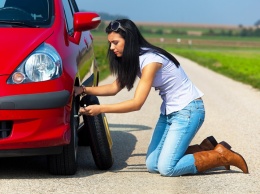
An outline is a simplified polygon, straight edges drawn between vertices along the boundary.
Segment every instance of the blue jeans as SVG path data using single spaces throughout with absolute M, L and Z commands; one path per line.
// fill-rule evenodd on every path
M 159 173 L 164 176 L 178 176 L 186 174 L 194 174 L 198 172 L 195 166 L 195 162 L 193 154 L 184 155 L 190 143 L 201 126 L 204 121 L 205 115 L 205 111 L 203 101 L 199 99 L 193 101 L 180 111 L 174 112 L 168 115 L 163 115 L 161 114 L 158 121 L 151 139 L 150 145 L 149 145 L 146 158 L 146 165 L 149 172 L 154 173 Z

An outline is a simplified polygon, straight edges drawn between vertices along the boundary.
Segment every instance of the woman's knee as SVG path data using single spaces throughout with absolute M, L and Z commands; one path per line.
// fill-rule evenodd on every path
M 175 167 L 177 166 L 172 167 L 162 166 L 164 167 L 159 167 L 158 170 L 161 176 L 170 177 L 176 177 L 180 176 L 184 174 L 187 174 L 181 170 L 177 168 Z
M 158 173 L 158 170 L 157 165 L 154 161 L 147 159 L 146 160 L 146 167 L 148 171 L 148 172 L 153 173 Z
M 187 174 L 195 174 L 197 173 L 197 169 L 196 169 L 194 157 L 192 154 L 188 154 L 183 157 L 178 161 L 174 163 L 167 163 L 159 162 L 158 165 L 158 169 L 159 173 L 163 176 L 168 176 L 175 177 Z
M 151 161 L 147 160 L 146 161 L 146 165 L 148 172 L 153 173 L 160 173 L 160 175 L 165 176 L 179 176 L 179 174 L 177 174 L 175 175 L 176 172 L 175 167 L 171 166 L 161 165 L 159 165 Z
M 160 174 L 160 175 L 165 176 L 175 176 L 174 173 L 175 171 L 174 166 L 159 165 L 158 166 L 158 170 Z

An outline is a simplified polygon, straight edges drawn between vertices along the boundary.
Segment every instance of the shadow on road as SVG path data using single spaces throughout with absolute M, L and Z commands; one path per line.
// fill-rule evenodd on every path
M 57 178 L 57 176 L 50 175 L 48 172 L 47 163 L 47 158 L 44 156 L 32 156 L 30 157 L 18 157 L 4 158 L 0 158 L 0 179 L 18 179 Z M 111 124 L 110 128 L 116 129 L 110 132 L 113 140 L 113 146 L 112 151 L 114 159 L 114 163 L 111 169 L 107 170 L 113 172 L 119 171 L 127 166 L 126 160 L 131 157 L 132 153 L 135 148 L 137 140 L 135 136 L 128 131 L 143 130 L 149 130 L 150 128 L 146 126 L 134 125 L 127 125 Z M 108 172 L 104 171 L 98 170 L 93 160 L 91 152 L 90 147 L 79 147 L 78 170 L 75 176 L 65 176 L 68 178 L 90 176 L 96 174 Z M 137 165 L 136 168 L 140 168 Z M 62 175 L 61 178 L 65 178 Z

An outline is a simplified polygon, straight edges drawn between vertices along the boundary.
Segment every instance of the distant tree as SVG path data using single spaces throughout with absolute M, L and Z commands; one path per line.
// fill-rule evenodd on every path
M 214 30 L 213 29 L 209 29 L 208 32 L 205 33 L 205 35 L 214 36 L 215 34 Z
M 260 21 L 259 19 L 256 23 L 255 21 L 255 26 L 258 27 L 260 27 Z
M 220 35 L 225 36 L 226 35 L 226 31 L 222 29 L 220 32 Z
M 260 28 L 257 28 L 254 32 L 254 34 L 255 36 L 260 37 Z
M 247 36 L 247 30 L 243 28 L 240 32 L 240 36 L 244 37 Z
M 138 26 L 138 27 L 140 31 L 140 32 L 144 33 L 145 32 L 145 28 L 142 26 Z
M 242 30 L 243 26 L 242 24 L 241 24 L 239 24 L 239 28 L 241 28 Z
M 162 35 L 164 33 L 163 30 L 164 29 L 157 29 L 156 32 L 156 34 L 158 34 Z
M 227 35 L 228 36 L 232 36 L 233 35 L 233 31 L 232 30 L 228 30 Z

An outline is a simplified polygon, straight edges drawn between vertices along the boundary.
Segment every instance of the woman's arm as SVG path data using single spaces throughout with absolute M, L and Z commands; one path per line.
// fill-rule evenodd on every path
M 150 91 L 156 72 L 160 69 L 162 65 L 159 63 L 150 63 L 143 68 L 142 72 L 142 76 L 139 82 L 134 95 L 133 99 L 125 101 L 120 103 L 115 104 L 111 104 L 91 105 L 80 109 L 80 113 L 93 116 L 97 115 L 101 113 L 123 113 L 135 111 L 140 110 L 142 106 L 146 100 Z
M 117 80 L 116 79 L 113 83 L 101 86 L 95 87 L 86 87 L 82 86 L 78 87 L 76 86 L 74 87 L 75 95 L 76 96 L 83 93 L 90 95 L 101 96 L 111 96 L 115 95 L 122 89 L 119 84 Z

